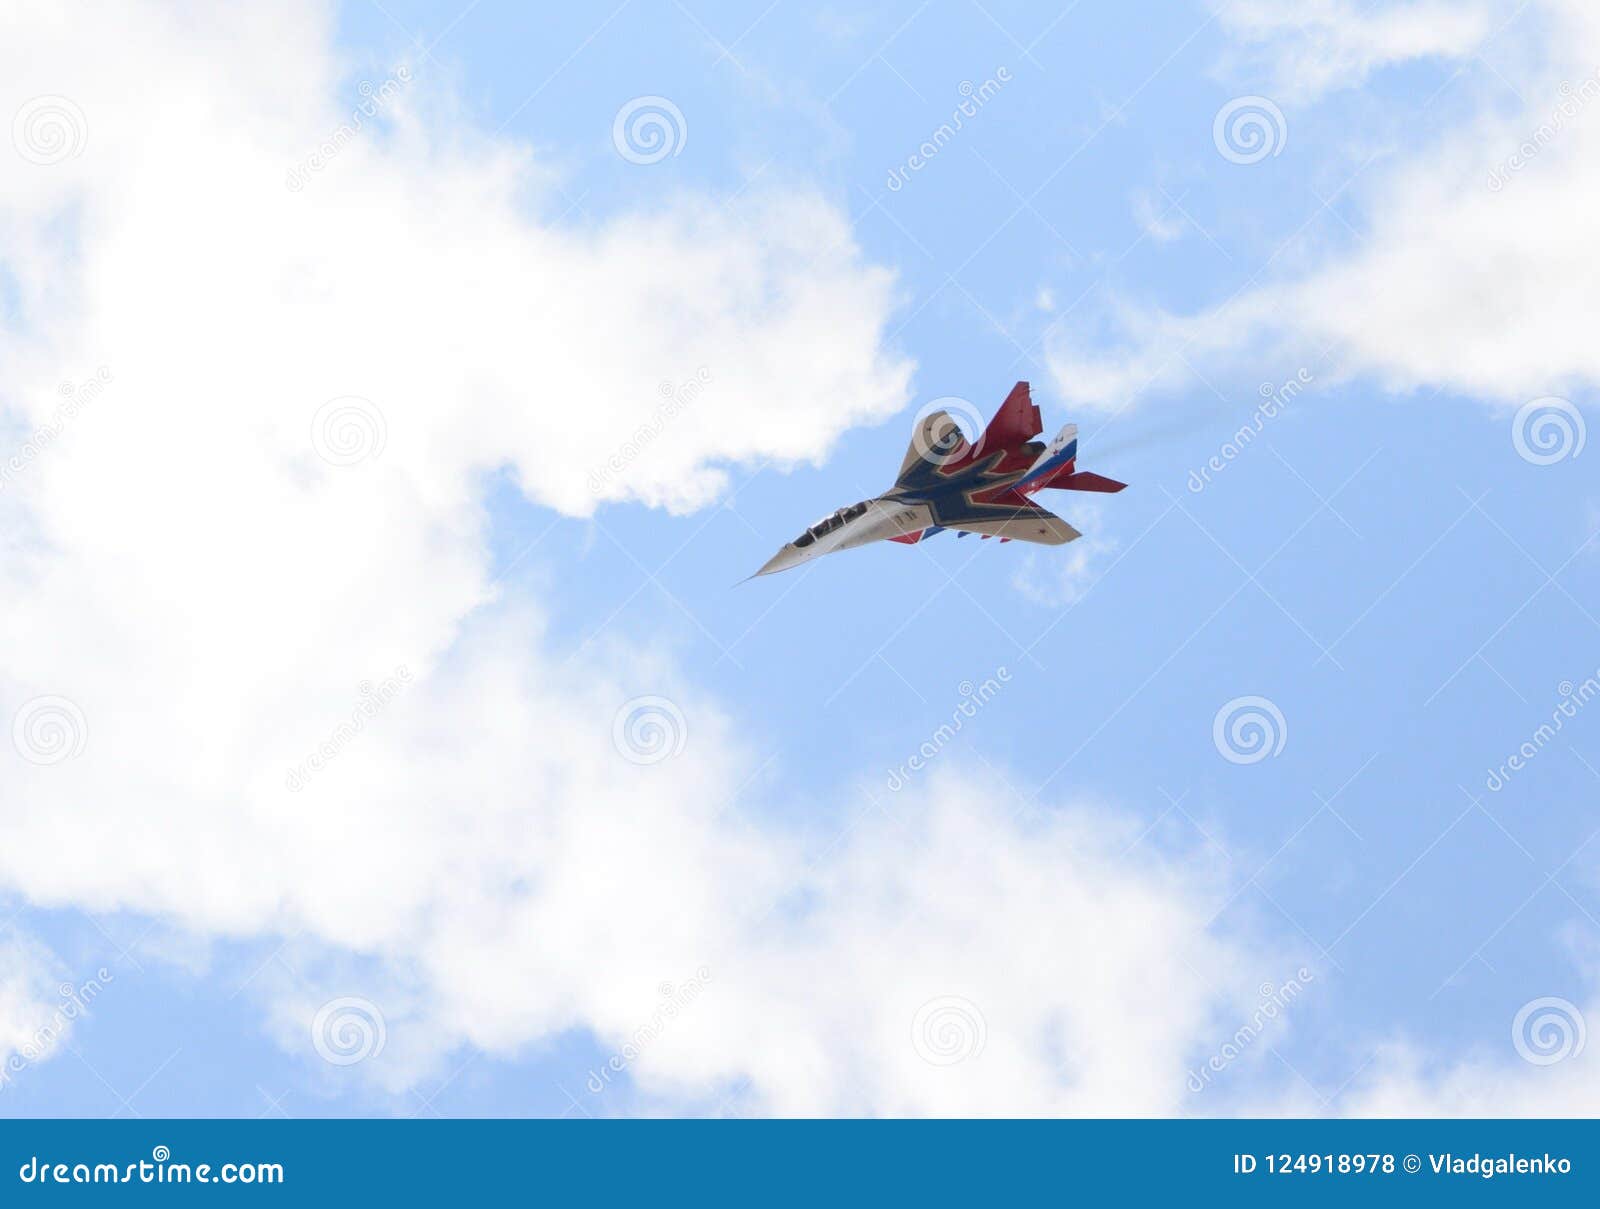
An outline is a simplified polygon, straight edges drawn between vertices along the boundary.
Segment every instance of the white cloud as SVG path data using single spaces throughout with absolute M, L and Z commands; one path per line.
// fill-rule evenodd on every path
M 1181 1098 L 1185 1058 L 1234 999 L 1249 952 L 1200 928 L 1222 899 L 1206 872 L 1121 852 L 1137 836 L 1112 817 L 1076 811 L 1023 823 L 985 787 L 938 781 L 905 824 L 822 803 L 849 840 L 813 850 L 740 798 L 761 763 L 759 730 L 734 725 L 670 663 L 619 638 L 570 661 L 544 637 L 539 602 L 492 583 L 482 496 L 485 473 L 507 465 L 530 500 L 576 516 L 623 497 L 684 511 L 716 499 L 729 462 L 818 460 L 846 428 L 890 415 L 905 401 L 909 366 L 880 346 L 895 291 L 888 273 L 862 263 L 835 208 L 803 190 L 722 205 L 694 194 L 575 227 L 537 220 L 544 181 L 524 148 L 475 133 L 420 73 L 382 126 L 365 128 L 295 192 L 283 177 L 344 119 L 326 12 L 311 3 L 179 17 L 130 1 L 82 24 L 45 5 L 8 6 L 0 46 L 6 112 L 41 94 L 68 97 L 86 126 L 58 164 L 0 154 L 0 254 L 19 304 L 0 330 L 0 394 L 18 437 L 37 436 L 0 496 L 11 547 L 0 574 L 0 717 L 27 719 L 0 769 L 0 886 L 42 904 L 156 914 L 202 938 L 291 937 L 304 978 L 270 990 L 273 1032 L 315 1063 L 311 1026 L 332 999 L 367 999 L 382 1012 L 384 1045 L 360 1070 L 398 1090 L 463 1043 L 501 1054 L 578 1027 L 616 1046 L 656 1009 L 660 984 L 710 969 L 710 987 L 632 1068 L 642 1087 L 670 1104 L 742 1087 L 748 1105 L 768 1111 L 1167 1111 Z M 924 1062 L 910 1032 L 926 1003 L 953 997 L 979 1005 L 985 1052 L 954 1069 Z M 639 765 L 616 750 L 612 719 L 624 700 L 664 694 L 688 728 L 680 755 Z M 662 423 L 660 382 L 702 387 Z M 628 465 L 593 489 L 590 475 L 617 451 Z M 342 423 L 312 432 L 329 400 Z
M 1377 160 L 1351 184 L 1343 199 L 1358 204 L 1360 236 L 1298 270 L 1283 271 L 1211 310 L 1180 316 L 1121 302 L 1113 317 L 1122 341 L 1108 351 L 1064 339 L 1051 350 L 1052 367 L 1062 392 L 1085 405 L 1113 406 L 1190 381 L 1190 367 L 1225 369 L 1243 360 L 1319 366 L 1330 349 L 1337 366 L 1327 377 L 1369 375 L 1394 392 L 1442 388 L 1510 404 L 1600 383 L 1600 351 L 1587 322 L 1593 281 L 1600 268 L 1600 219 L 1588 201 L 1600 186 L 1600 12 L 1571 0 L 1541 0 L 1518 21 L 1546 36 L 1497 42 L 1498 72 L 1467 73 L 1450 86 L 1479 101 L 1474 114 L 1430 143 Z M 1508 112 L 1502 76 L 1519 90 L 1527 105 Z M 1398 111 L 1392 120 L 1403 125 L 1411 116 Z
M 59 964 L 49 949 L 13 931 L 0 944 L 0 1090 L 13 1079 L 20 1068 L 52 1057 L 71 1026 L 71 1020 L 63 1016 L 57 987 Z
M 1441 57 L 1454 59 L 1472 52 L 1491 31 L 1496 4 L 1481 0 L 1414 0 L 1410 3 L 1359 5 L 1352 0 L 1300 0 L 1292 5 L 1281 0 L 1233 0 L 1221 8 L 1219 18 L 1224 28 L 1242 43 L 1255 49 L 1273 74 L 1273 89 L 1279 100 L 1309 99 L 1332 88 L 1358 86 L 1375 70 L 1417 59 Z
M 1508 1015 L 1506 1032 L 1447 1062 L 1409 1038 L 1383 1045 L 1345 1099 L 1344 1110 L 1354 1116 L 1462 1117 L 1544 1117 L 1593 1116 L 1600 1101 L 1600 1057 L 1589 1034 L 1590 1023 L 1600 1018 L 1593 1003 L 1584 1006 L 1555 995 L 1534 997 Z M 1588 954 L 1588 966 L 1593 972 L 1593 953 Z
M 1182 237 L 1186 229 L 1186 222 L 1177 208 L 1167 198 L 1149 190 L 1140 190 L 1133 195 L 1134 217 L 1140 228 L 1148 237 L 1158 243 L 1172 242 Z
M 34 424 L 54 412 L 59 375 L 110 366 L 124 402 L 70 433 L 70 457 L 105 456 L 150 393 L 163 393 L 174 454 L 253 442 L 299 457 L 318 406 L 333 396 L 358 395 L 382 413 L 389 437 L 379 473 L 413 477 L 434 508 L 460 499 L 475 473 L 510 463 L 533 500 L 576 515 L 618 498 L 689 510 L 717 498 L 727 463 L 819 459 L 847 426 L 884 419 L 906 402 L 909 365 L 878 348 L 896 290 L 889 272 L 861 263 L 841 213 L 803 188 L 729 202 L 683 195 L 595 224 L 566 228 L 534 221 L 533 209 L 567 209 L 521 146 L 473 134 L 422 70 L 387 110 L 393 125 L 363 128 L 296 192 L 285 185 L 286 173 L 349 119 L 350 106 L 335 103 L 338 65 L 317 41 L 309 4 L 280 18 L 220 17 L 186 37 L 135 5 L 107 18 L 128 41 L 49 28 L 50 18 L 15 14 L 7 38 L 6 113 L 42 91 L 71 97 L 88 130 L 82 155 L 45 168 L 7 152 L 1 234 L 20 283 L 24 329 L 6 341 L 23 363 L 7 375 L 6 390 Z M 230 73 L 255 43 L 286 56 L 272 72 Z M 665 424 L 663 384 L 679 388 L 700 374 L 704 381 Z M 293 466 L 302 496 L 318 493 L 320 466 Z M 644 447 L 620 470 L 594 477 L 629 440 Z M 229 480 L 224 457 L 211 456 L 216 481 Z
M 1513 1056 L 1480 1054 L 1458 1062 L 1441 1065 L 1428 1052 L 1413 1045 L 1394 1043 L 1379 1050 L 1371 1067 L 1378 1073 L 1357 1082 L 1342 1102 L 1345 1115 L 1363 1117 L 1448 1117 L 1471 1118 L 1592 1116 L 1600 1100 L 1600 1070 L 1588 1052 L 1550 1067 L 1529 1065 Z

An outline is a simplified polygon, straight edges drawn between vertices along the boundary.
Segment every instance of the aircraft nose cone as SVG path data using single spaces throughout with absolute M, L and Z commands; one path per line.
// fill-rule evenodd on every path
M 806 560 L 804 553 L 791 544 L 783 547 L 757 571 L 753 577 L 765 575 L 788 569 Z

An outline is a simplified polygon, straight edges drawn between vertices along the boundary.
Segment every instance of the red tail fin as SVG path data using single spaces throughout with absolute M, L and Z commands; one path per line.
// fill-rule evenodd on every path
M 1032 402 L 1029 382 L 1019 380 L 988 424 L 980 443 L 985 454 L 1015 447 L 1029 440 L 1041 431 L 1041 421 L 1038 407 Z

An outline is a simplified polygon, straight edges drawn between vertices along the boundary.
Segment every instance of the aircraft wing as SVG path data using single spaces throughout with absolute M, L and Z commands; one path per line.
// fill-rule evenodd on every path
M 912 439 L 897 477 L 897 485 L 905 483 L 908 478 L 927 467 L 941 465 L 957 460 L 968 445 L 958 424 L 946 411 L 937 410 L 924 417 L 914 431 Z
M 1009 492 L 990 503 L 968 504 L 958 509 L 938 508 L 935 513 L 940 527 L 989 536 L 1047 545 L 1065 544 L 1082 536 L 1080 532 L 1064 520 L 1019 493 Z

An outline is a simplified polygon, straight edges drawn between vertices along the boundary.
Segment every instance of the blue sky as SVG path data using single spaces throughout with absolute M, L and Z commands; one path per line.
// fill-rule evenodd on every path
M 1548 373 L 1452 367 L 1448 337 L 1277 318 L 1352 301 L 1350 290 L 1314 291 L 1347 269 L 1405 293 L 1430 262 L 1386 254 L 1405 242 L 1404 173 L 1457 147 L 1468 130 L 1538 112 L 1560 5 L 1485 11 L 1465 45 L 1379 55 L 1313 85 L 1296 16 L 1257 23 L 1202 5 L 913 4 L 848 6 L 627 3 L 615 11 L 386 3 L 342 5 L 333 23 L 339 111 L 360 102 L 357 85 L 411 63 L 430 116 L 471 154 L 482 132 L 526 149 L 542 178 L 522 201 L 530 221 L 585 245 L 628 216 L 679 206 L 706 213 L 759 194 L 812 191 L 842 216 L 861 262 L 894 273 L 878 346 L 913 367 L 906 392 L 794 457 L 754 455 L 725 461 L 726 484 L 696 508 L 608 500 L 589 513 L 539 499 L 536 459 L 476 480 L 490 587 L 502 603 L 537 602 L 528 642 L 612 697 L 666 694 L 682 712 L 689 750 L 713 742 L 736 754 L 727 810 L 794 839 L 784 858 L 825 866 L 862 818 L 887 819 L 916 845 L 937 783 L 1025 829 L 1068 808 L 1089 812 L 1116 867 L 1205 884 L 1191 926 L 1234 954 L 1213 966 L 1102 976 L 1092 955 L 1061 974 L 1063 1000 L 1097 996 L 1134 1031 L 1181 1014 L 1175 984 L 1222 979 L 1177 1051 L 1161 1112 L 1350 1111 L 1476 1103 L 1462 1087 L 1512 1080 L 1532 1106 L 1585 1102 L 1513 1046 L 1513 1020 L 1530 1001 L 1558 996 L 1582 1024 L 1600 928 L 1593 804 L 1600 787 L 1600 712 L 1579 712 L 1499 790 L 1485 782 L 1600 665 L 1600 557 L 1592 451 L 1537 465 L 1512 440 L 1522 403 L 1559 395 L 1587 415 L 1591 368 L 1533 315 L 1526 338 Z M 22 1069 L 0 1095 L 3 1115 L 627 1114 L 636 1112 L 1005 1110 L 1005 1099 L 768 1098 L 730 1041 L 726 1070 L 698 1082 L 678 1070 L 594 1092 L 584 1084 L 620 1045 L 613 1028 L 554 1011 L 483 1044 L 460 1040 L 394 1077 L 322 1061 L 307 1042 L 296 985 L 383 1003 L 391 1059 L 436 1017 L 393 1004 L 426 993 L 402 947 L 308 939 L 267 915 L 215 911 L 209 923 L 145 885 L 46 890 L 9 880 L 10 917 L 69 982 L 111 971 L 102 999 L 48 1060 Z M 1080 546 L 1037 550 L 965 539 L 859 549 L 777 577 L 736 584 L 815 516 L 888 487 L 920 406 L 953 395 L 990 414 L 1017 379 L 1030 379 L 1048 430 L 1078 421 L 1082 466 L 1129 482 L 1115 497 L 1053 493 L 1048 503 L 1088 534 Z M 972 930 L 1048 946 L 1061 928 L 1100 934 L 1108 947 L 1146 924 L 1111 883 L 1072 864 L 1017 873 L 1101 886 L 1075 918 L 990 901 L 967 885 L 933 885 Z M 628 435 L 546 377 L 534 332 L 527 348 L 503 347 L 527 415 L 586 433 L 594 465 Z M 656 164 L 628 163 L 611 141 L 618 108 L 644 94 L 669 98 L 682 114 L 680 151 Z M 1182 1087 L 1273 985 L 1307 971 L 1304 993 L 1201 1094 Z M 1252 164 L 1220 152 L 1212 119 L 1236 96 L 1270 97 L 1281 113 L 1276 152 Z M 1213 740 L 1218 711 L 1247 696 L 1271 701 L 1282 750 L 1257 762 L 1231 762 Z M 1198 492 L 1191 477 L 1251 419 L 1264 394 L 1300 376 L 1309 384 Z M 886 183 L 977 83 L 1010 77 L 900 189 Z M 887 781 L 1000 668 L 1004 687 L 898 792 Z M 1151 370 L 1117 400 L 1097 399 L 1086 375 L 1124 360 Z M 990 1058 L 1005 1045 L 1005 1010 L 975 990 L 960 993 L 983 1009 Z M 909 949 L 939 944 L 933 917 L 890 933 Z M 1516 283 L 1490 275 L 1485 292 L 1518 324 Z M 667 356 L 650 376 L 681 383 L 696 366 Z M 1377 16 L 1329 5 L 1346 34 Z M 383 122 L 361 135 L 379 149 L 402 142 Z M 806 918 L 811 887 L 777 908 Z M 1539 163 L 1507 191 L 1542 189 Z M 197 827 L 197 815 L 157 816 L 161 828 Z

